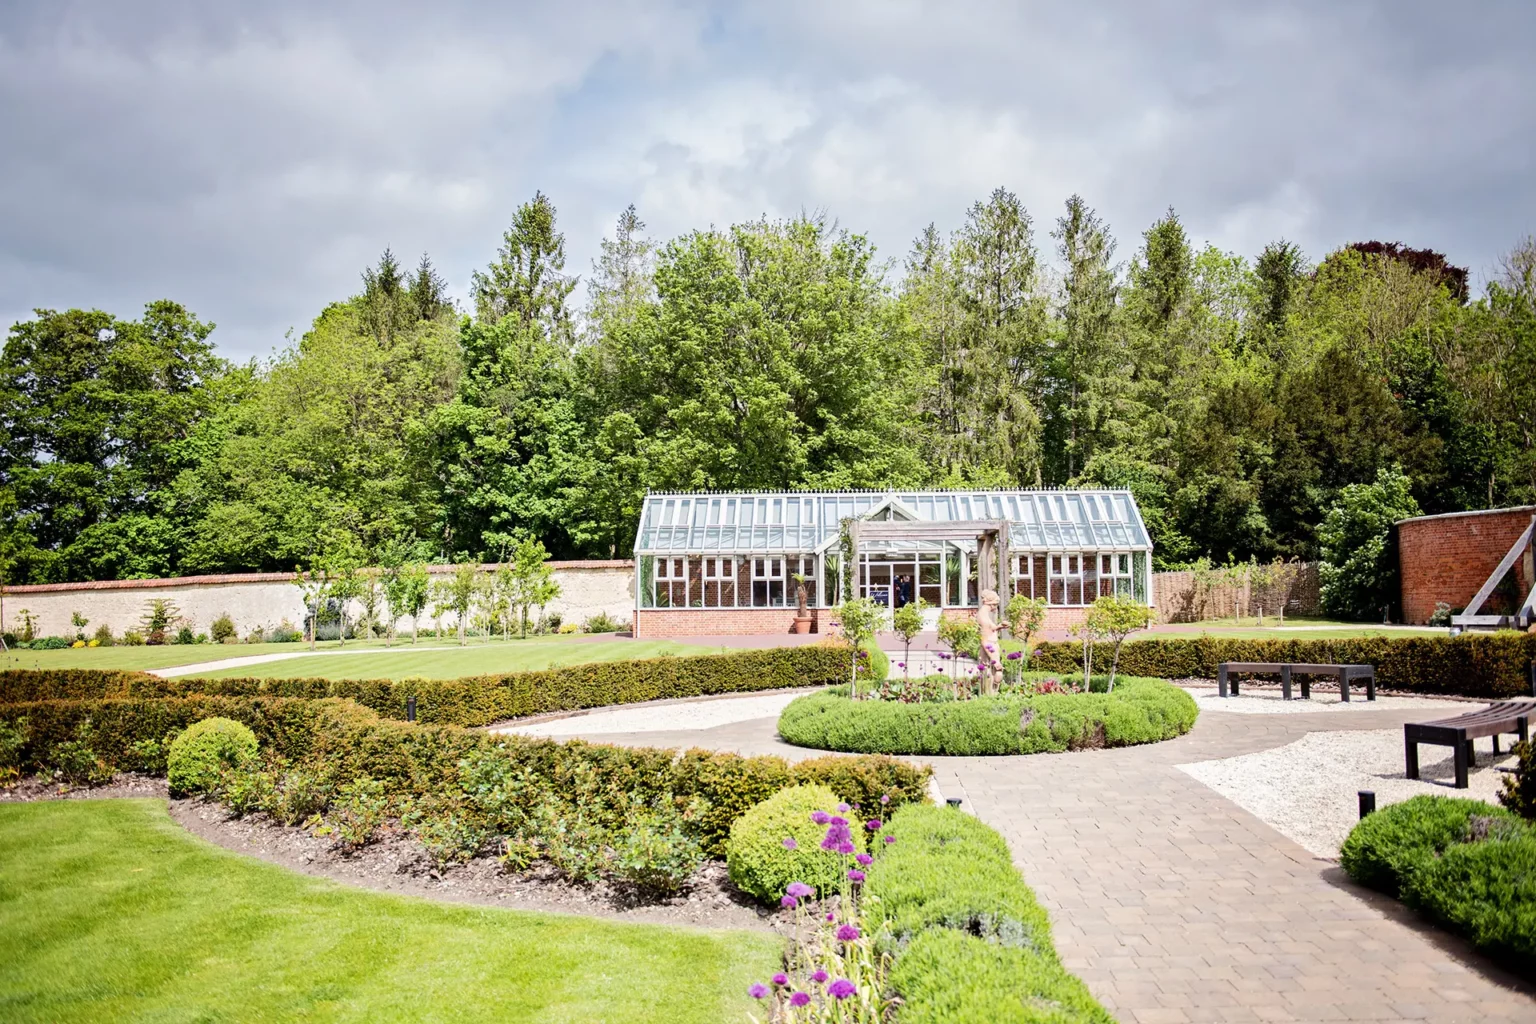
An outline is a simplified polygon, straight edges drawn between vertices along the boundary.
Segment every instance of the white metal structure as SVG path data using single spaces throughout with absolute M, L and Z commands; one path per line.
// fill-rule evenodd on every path
M 1050 606 L 1084 606 L 1103 594 L 1121 593 L 1151 603 L 1151 541 L 1131 493 L 1118 490 L 1003 490 L 798 492 L 688 492 L 648 494 L 643 507 L 635 544 L 637 608 L 768 608 L 794 606 L 797 575 L 807 580 L 811 606 L 837 604 L 847 577 L 859 593 L 894 608 L 919 597 L 935 607 L 974 607 L 977 599 L 977 523 L 1006 524 L 1005 557 L 1015 591 L 1046 598 Z M 906 537 L 898 530 L 870 531 L 871 539 L 859 542 L 856 571 L 847 575 L 841 565 L 844 520 L 930 524 Z

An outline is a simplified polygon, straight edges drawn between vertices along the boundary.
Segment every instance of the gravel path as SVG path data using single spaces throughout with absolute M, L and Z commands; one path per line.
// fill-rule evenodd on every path
M 1495 803 L 1504 774 L 1494 766 L 1514 763 L 1507 751 L 1495 762 L 1488 741 L 1478 741 L 1478 764 L 1470 774 L 1468 790 L 1455 791 L 1451 748 L 1420 744 L 1420 781 L 1405 778 L 1402 729 L 1381 730 L 1312 732 L 1284 746 L 1229 758 L 1177 765 L 1180 769 L 1219 792 L 1319 857 L 1334 858 L 1357 819 L 1357 792 L 1364 789 L 1375 792 L 1378 808 L 1420 794 L 1457 795 Z
M 235 657 L 193 664 L 146 670 L 149 674 L 165 678 L 173 678 L 226 669 L 251 666 L 299 658 L 375 655 L 400 653 L 408 648 L 368 648 L 353 650 L 297 651 Z M 462 649 L 458 647 L 427 646 L 409 648 L 410 652 L 448 651 Z
M 1486 705 L 1422 697 L 1389 696 L 1379 693 L 1375 701 L 1367 701 L 1362 690 L 1348 702 L 1341 701 L 1337 693 L 1313 689 L 1311 700 L 1284 700 L 1280 690 L 1247 689 L 1240 696 L 1220 698 L 1214 685 L 1209 688 L 1194 686 L 1186 687 L 1202 712 L 1211 711 L 1244 714 L 1307 714 L 1325 712 L 1354 713 L 1382 710 L 1421 709 L 1429 712 L 1442 711 L 1448 715 L 1460 714 L 1480 709 Z
M 738 697 L 657 703 L 616 708 L 524 725 L 493 727 L 490 731 L 545 737 L 701 730 L 762 719 L 775 719 L 789 702 L 810 690 Z

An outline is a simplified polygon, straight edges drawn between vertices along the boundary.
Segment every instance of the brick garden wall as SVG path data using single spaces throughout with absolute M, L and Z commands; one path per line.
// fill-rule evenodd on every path
M 1440 601 L 1456 610 L 1465 608 L 1536 513 L 1536 507 L 1528 506 L 1508 509 L 1429 516 L 1402 521 L 1397 526 L 1401 581 L 1402 612 L 1405 623 L 1426 623 Z M 1522 599 L 1532 584 L 1530 563 L 1522 558 L 1514 566 L 1518 592 L 1512 602 Z M 1496 592 L 1481 611 L 1489 614 L 1514 612 L 1510 593 Z
M 790 634 L 798 610 L 794 607 L 782 608 L 712 609 L 643 609 L 633 612 L 637 638 L 649 639 L 702 635 Z M 812 632 L 822 632 L 821 611 L 811 607 Z

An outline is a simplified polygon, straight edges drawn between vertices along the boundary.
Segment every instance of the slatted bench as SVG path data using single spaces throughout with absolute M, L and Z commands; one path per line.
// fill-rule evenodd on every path
M 1374 667 L 1370 665 L 1289 663 L 1253 663 L 1229 662 L 1219 664 L 1217 677 L 1219 697 L 1227 697 L 1229 689 L 1232 696 L 1239 696 L 1239 680 L 1233 676 L 1229 678 L 1230 673 L 1280 674 L 1283 699 L 1292 700 L 1291 676 L 1300 676 L 1302 699 L 1310 699 L 1310 686 L 1307 676 L 1326 675 L 1337 677 L 1342 701 L 1350 701 L 1350 680 L 1365 680 L 1368 701 L 1374 701 Z
M 1519 699 L 1494 703 L 1485 709 L 1442 720 L 1405 724 L 1406 777 L 1410 779 L 1419 779 L 1418 743 L 1452 746 L 1454 753 L 1455 788 L 1468 789 L 1468 771 L 1475 762 L 1473 742 L 1476 738 L 1492 737 L 1494 754 L 1499 753 L 1499 735 L 1514 734 L 1522 741 L 1528 740 L 1530 719 L 1536 718 L 1536 699 Z

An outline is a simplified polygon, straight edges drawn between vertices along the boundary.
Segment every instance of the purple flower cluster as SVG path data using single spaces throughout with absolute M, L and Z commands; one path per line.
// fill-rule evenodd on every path
M 822 850 L 845 855 L 853 854 L 856 849 L 852 841 L 852 834 L 846 819 L 839 817 L 830 817 L 827 832 L 820 845 Z
M 852 982 L 846 979 L 838 979 L 828 986 L 827 993 L 839 1001 L 846 999 L 851 996 L 856 992 L 856 987 Z

